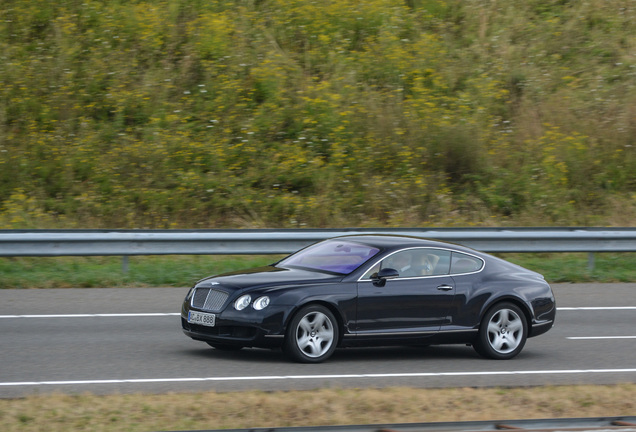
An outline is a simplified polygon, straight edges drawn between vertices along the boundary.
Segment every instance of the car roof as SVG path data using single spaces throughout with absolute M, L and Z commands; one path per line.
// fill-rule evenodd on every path
M 360 234 L 358 235 L 348 235 L 334 238 L 331 240 L 346 240 L 364 244 L 382 249 L 397 249 L 405 247 L 425 247 L 448 248 L 471 253 L 476 253 L 477 251 L 455 244 L 410 236 L 375 234 Z

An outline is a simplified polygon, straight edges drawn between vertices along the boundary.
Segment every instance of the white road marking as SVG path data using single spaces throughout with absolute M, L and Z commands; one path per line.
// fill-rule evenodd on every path
M 636 368 L 628 368 L 626 369 L 590 369 L 556 370 L 498 371 L 466 372 L 442 372 L 371 374 L 296 375 L 250 376 L 201 377 L 164 378 L 130 379 L 73 380 L 69 381 L 34 381 L 12 382 L 0 382 L 0 387 L 21 386 L 66 385 L 128 384 L 164 383 L 177 382 L 213 382 L 298 380 L 333 379 L 365 379 L 388 378 L 412 378 L 445 377 L 492 376 L 517 375 L 561 375 L 584 374 L 631 373 L 636 373 Z
M 567 339 L 574 340 L 595 340 L 616 339 L 636 339 L 636 336 L 595 336 L 591 337 L 567 337 Z
M 103 313 L 97 314 L 43 314 L 39 315 L 33 314 L 11 315 L 0 315 L 0 319 L 23 318 L 77 318 L 100 317 L 148 317 L 171 316 L 179 316 L 181 313 L 113 313 L 109 314 Z M 556 311 L 603 311 L 626 310 L 636 310 L 636 306 L 619 306 L 617 307 L 558 307 Z
M 619 306 L 615 307 L 557 307 L 557 311 L 579 311 L 583 310 L 588 311 L 595 311 L 618 310 L 636 310 L 636 306 Z
M 76 318 L 99 317 L 147 317 L 170 316 L 179 316 L 181 313 L 120 313 L 116 314 L 59 314 L 37 315 L 0 315 L 0 319 L 5 318 Z

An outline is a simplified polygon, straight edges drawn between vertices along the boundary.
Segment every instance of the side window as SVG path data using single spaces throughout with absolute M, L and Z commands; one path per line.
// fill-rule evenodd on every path
M 380 270 L 386 268 L 391 268 L 397 270 L 400 278 L 417 277 L 439 275 L 445 275 L 449 273 L 451 258 L 451 254 L 449 251 L 425 248 L 417 248 L 398 252 L 386 258 L 371 268 L 363 277 L 363 279 L 370 279 Z
M 413 277 L 417 276 L 415 267 L 414 256 L 414 250 L 406 250 L 404 251 L 398 252 L 386 258 L 383 262 L 381 268 L 392 268 L 398 271 L 400 278 L 407 277 Z
M 477 271 L 481 269 L 483 265 L 483 261 L 475 257 L 467 255 L 460 253 L 454 252 L 452 255 L 451 270 L 451 274 L 469 273 Z
M 434 275 L 445 275 L 449 274 L 449 270 L 451 258 L 451 253 L 450 251 L 434 249 L 423 249 L 417 252 L 420 254 L 418 258 L 420 275 L 425 276 Z
M 369 280 L 376 276 L 379 271 L 381 268 L 382 262 L 380 262 L 375 265 L 365 273 L 365 275 L 361 278 L 364 280 Z

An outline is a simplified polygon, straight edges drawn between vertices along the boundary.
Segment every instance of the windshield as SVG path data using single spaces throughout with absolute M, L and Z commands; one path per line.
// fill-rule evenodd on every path
M 379 249 L 369 246 L 343 241 L 329 240 L 314 245 L 300 251 L 292 255 L 278 263 L 277 267 L 298 267 L 331 272 L 342 274 L 348 274 L 352 272 L 369 259 L 378 253 Z

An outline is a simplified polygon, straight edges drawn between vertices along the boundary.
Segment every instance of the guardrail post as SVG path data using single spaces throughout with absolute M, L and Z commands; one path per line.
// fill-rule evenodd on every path
M 127 274 L 129 269 L 129 258 L 127 255 L 123 255 L 125 256 L 122 256 L 122 272 L 125 274 Z
M 593 252 L 589 252 L 588 255 L 588 269 L 589 271 L 593 271 L 595 266 L 595 253 Z

